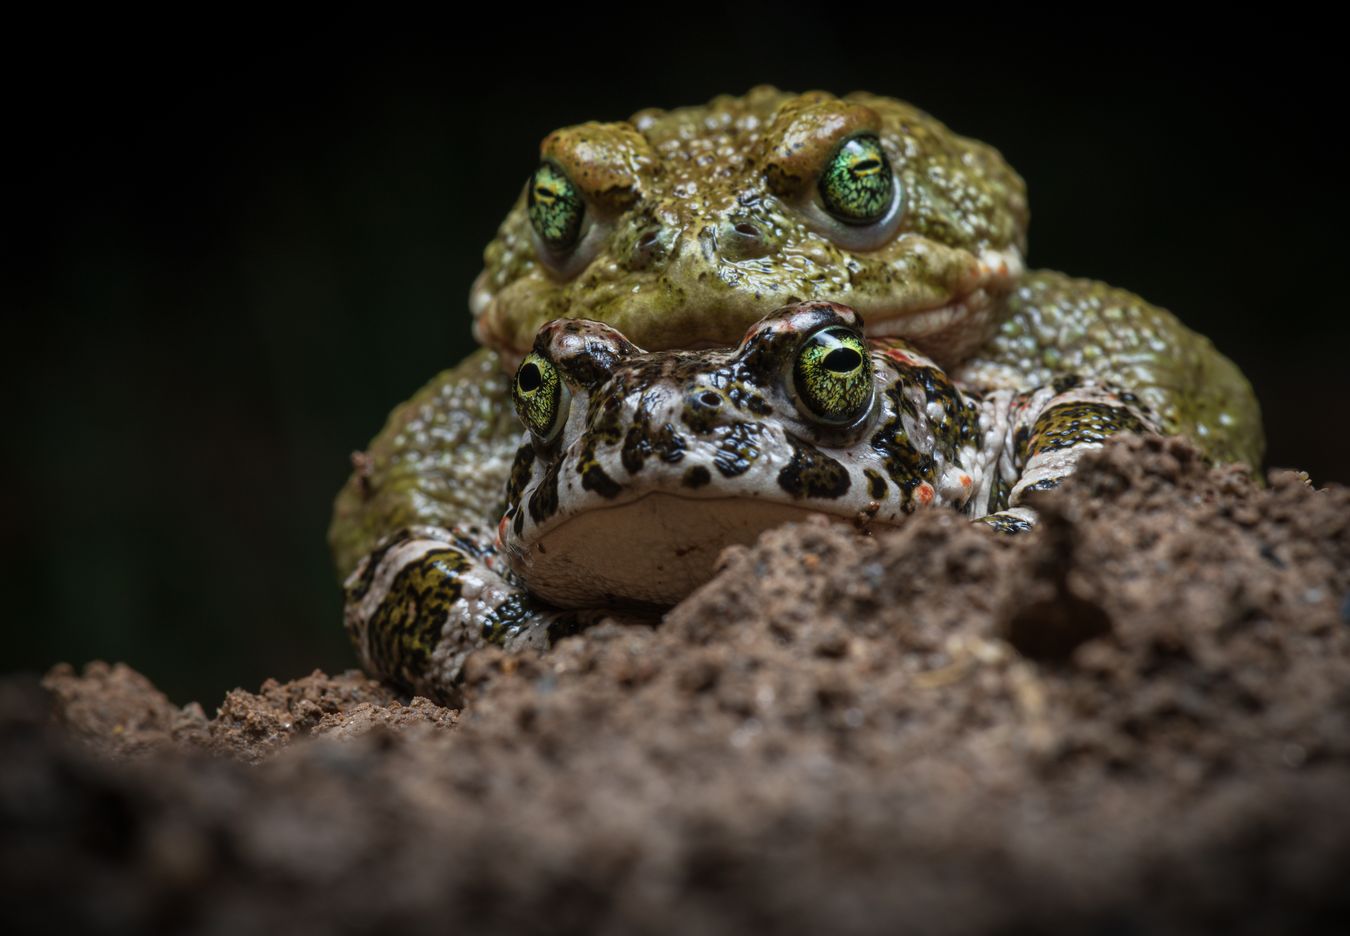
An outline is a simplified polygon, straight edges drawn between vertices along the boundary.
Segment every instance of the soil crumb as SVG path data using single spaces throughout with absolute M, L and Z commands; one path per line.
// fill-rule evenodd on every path
M 0 916 L 7 932 L 363 933 L 524 932 L 1136 933 L 1346 931 L 1350 891 L 1350 489 L 1313 489 L 1301 475 L 1279 471 L 1261 488 L 1235 468 L 1212 468 L 1179 441 L 1124 439 L 1085 459 L 1080 475 L 1036 502 L 1045 520 L 1033 535 L 998 536 L 945 512 L 917 513 L 902 530 L 863 536 L 825 523 L 787 526 L 724 555 L 719 575 L 653 627 L 607 622 L 536 658 L 485 650 L 470 660 L 460 710 L 402 696 L 354 671 L 231 692 L 211 718 L 196 704 L 178 709 L 132 668 L 98 663 L 0 683 Z

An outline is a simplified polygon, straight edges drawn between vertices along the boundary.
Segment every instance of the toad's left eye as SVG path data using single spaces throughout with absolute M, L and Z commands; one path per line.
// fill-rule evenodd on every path
M 897 195 L 892 168 L 877 136 L 865 135 L 848 139 L 840 146 L 820 177 L 819 190 L 824 207 L 837 219 L 847 224 L 870 224 L 880 220 L 886 215 Z
M 540 444 L 547 445 L 555 439 L 566 419 L 570 396 L 554 364 L 533 351 L 525 358 L 517 372 L 512 388 L 513 399 L 519 417 Z
M 584 213 L 584 201 L 578 189 L 557 166 L 544 161 L 531 178 L 527 195 L 527 206 L 530 222 L 539 238 L 550 250 L 560 254 L 570 250 L 578 242 Z
M 873 373 L 871 359 L 863 339 L 850 328 L 835 326 L 822 329 L 807 338 L 798 352 L 793 371 L 793 380 L 799 402 L 806 415 L 827 425 L 839 427 L 851 426 L 863 418 L 872 406 L 874 391 Z

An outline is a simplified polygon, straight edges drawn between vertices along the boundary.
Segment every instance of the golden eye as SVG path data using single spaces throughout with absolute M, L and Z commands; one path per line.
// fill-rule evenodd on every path
M 851 426 L 864 417 L 870 409 L 873 401 L 874 385 L 871 358 L 864 340 L 850 328 L 833 326 L 819 330 L 806 339 L 798 352 L 793 371 L 794 386 L 805 415 L 831 426 Z
M 547 445 L 556 438 L 566 418 L 570 395 L 555 366 L 544 357 L 532 352 L 525 358 L 517 372 L 512 387 L 513 400 L 519 417 L 539 443 Z
M 564 253 L 572 249 L 578 241 L 584 214 L 584 201 L 578 189 L 556 165 L 546 162 L 538 167 L 530 181 L 527 196 L 528 217 L 536 233 L 545 246 L 556 253 Z
M 836 152 L 820 177 L 819 192 L 826 210 L 838 220 L 854 225 L 871 224 L 886 216 L 898 194 L 891 166 L 877 136 L 865 135 L 846 140 Z

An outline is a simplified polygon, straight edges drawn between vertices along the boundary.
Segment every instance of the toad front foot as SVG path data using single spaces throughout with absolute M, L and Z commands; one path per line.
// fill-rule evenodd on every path
M 506 573 L 495 569 L 496 550 L 478 528 L 448 530 L 435 527 L 413 527 L 396 532 L 360 563 L 345 584 L 345 624 L 365 668 L 415 692 L 450 704 L 468 653 L 492 643 L 510 651 L 547 649 L 557 638 L 577 631 L 590 622 L 590 616 L 551 608 L 538 603 Z

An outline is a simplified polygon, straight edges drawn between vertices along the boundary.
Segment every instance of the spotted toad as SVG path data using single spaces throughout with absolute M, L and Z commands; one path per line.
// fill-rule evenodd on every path
M 916 347 L 896 337 L 866 338 L 860 317 L 846 306 L 816 300 L 785 307 L 752 326 L 737 346 L 727 349 L 643 351 L 610 325 L 565 318 L 543 325 L 511 386 L 516 409 L 528 432 L 516 452 L 494 543 L 484 528 L 410 528 L 396 534 L 359 566 L 348 583 L 348 626 L 366 665 L 419 691 L 437 693 L 452 685 L 468 652 L 485 640 L 514 649 L 543 646 L 611 606 L 668 607 L 711 576 L 718 553 L 730 543 L 750 543 L 765 529 L 816 513 L 865 527 L 897 525 L 917 509 L 948 506 L 1001 531 L 1029 530 L 1035 515 L 1022 503 L 1026 493 L 1053 488 L 1072 470 L 1080 454 L 1118 431 L 1156 432 L 1152 415 L 1136 395 L 1094 380 L 1062 376 L 1051 385 L 1027 391 L 965 392 Z

